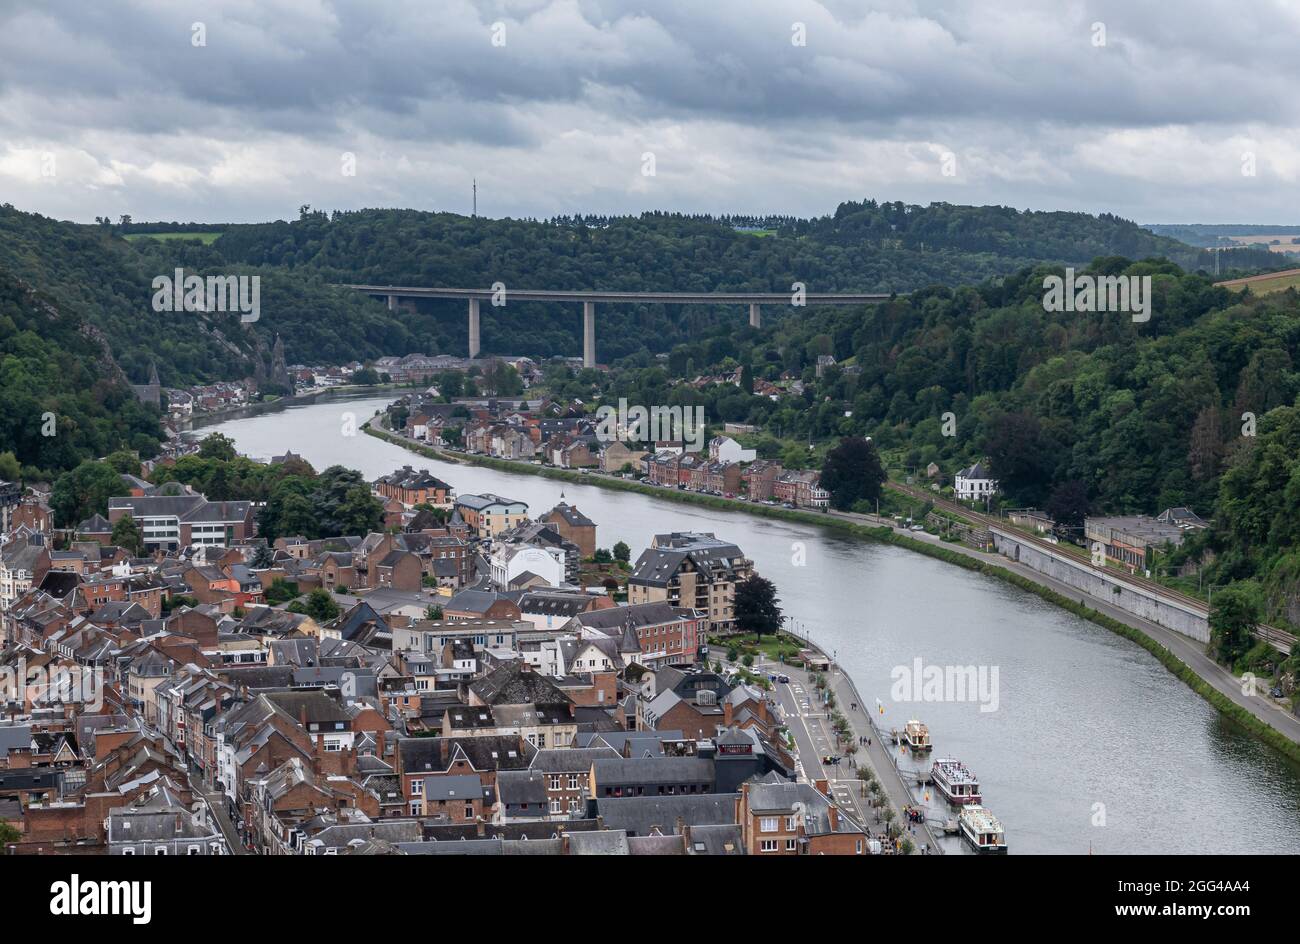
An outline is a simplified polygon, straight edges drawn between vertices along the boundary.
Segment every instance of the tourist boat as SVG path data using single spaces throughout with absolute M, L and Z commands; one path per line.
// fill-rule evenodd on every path
M 905 726 L 903 738 L 905 743 L 912 753 L 928 753 L 933 749 L 927 725 L 919 720 L 908 720 Z
M 961 836 L 980 854 L 1003 854 L 1007 852 L 1004 830 L 997 818 L 988 810 L 981 805 L 973 804 L 964 807 L 960 812 L 959 821 Z
M 975 776 L 961 761 L 953 759 L 936 759 L 932 767 L 931 776 L 938 790 L 952 803 L 957 805 L 978 804 L 982 801 L 979 782 Z

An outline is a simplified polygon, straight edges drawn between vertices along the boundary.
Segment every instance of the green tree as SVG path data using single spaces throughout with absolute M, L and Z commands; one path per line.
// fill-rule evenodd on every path
M 21 476 L 21 464 L 15 455 L 12 451 L 0 452 L 0 480 L 11 482 L 15 482 L 19 480 Z
M 137 477 L 141 475 L 141 464 L 139 458 L 133 453 L 123 450 L 118 450 L 105 457 L 104 461 L 120 474 L 129 474 Z
M 138 556 L 144 553 L 143 533 L 131 514 L 126 514 L 115 522 L 112 529 L 110 540 L 113 545 L 129 550 L 133 555 Z
M 1211 652 L 1220 663 L 1231 666 L 1252 648 L 1255 629 L 1260 620 L 1261 609 L 1259 587 L 1252 581 L 1244 581 L 1221 589 L 1213 594 L 1210 617 L 1211 640 L 1209 646 Z
M 209 459 L 218 459 L 228 461 L 234 460 L 237 456 L 233 440 L 221 433 L 211 433 L 201 442 L 198 454 L 200 458 Z
M 861 437 L 846 437 L 836 447 L 828 451 L 823 462 L 820 483 L 822 488 L 829 492 L 831 505 L 840 510 L 849 510 L 859 501 L 875 502 L 879 497 L 882 484 L 887 477 L 873 442 Z
M 630 562 L 630 547 L 624 542 L 620 540 L 613 546 L 613 555 L 615 560 L 626 563 Z
M 298 585 L 280 578 L 275 578 L 270 587 L 265 589 L 264 596 L 268 605 L 274 606 L 282 604 L 299 596 Z
M 316 588 L 308 595 L 305 605 L 305 612 L 320 625 L 333 620 L 339 616 L 341 610 L 328 591 L 322 588 Z
M 1046 506 L 1046 510 L 1059 527 L 1076 537 L 1082 537 L 1082 527 L 1090 506 L 1086 485 L 1077 478 L 1060 483 L 1053 489 Z
M 734 608 L 736 627 L 743 632 L 753 632 L 758 640 L 765 634 L 776 634 L 782 623 L 782 610 L 775 586 L 771 581 L 756 573 L 736 585 L 734 596 Z
M 58 477 L 52 489 L 50 503 L 58 526 L 70 527 L 95 514 L 107 515 L 108 501 L 110 497 L 123 495 L 125 489 L 119 473 L 106 463 L 88 460 Z

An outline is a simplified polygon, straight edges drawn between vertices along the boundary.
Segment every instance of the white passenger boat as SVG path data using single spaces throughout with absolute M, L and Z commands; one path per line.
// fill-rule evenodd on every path
M 979 804 L 982 799 L 979 782 L 973 773 L 961 761 L 954 759 L 936 759 L 933 764 L 931 775 L 936 787 L 951 803 L 959 805 Z
M 980 854 L 1002 854 L 1007 852 L 1004 830 L 997 818 L 988 810 L 981 805 L 973 804 L 964 807 L 959 814 L 959 826 L 962 837 Z

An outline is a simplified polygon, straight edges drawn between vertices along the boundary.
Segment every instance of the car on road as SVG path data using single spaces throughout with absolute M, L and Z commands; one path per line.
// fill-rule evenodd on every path
M 790 677 L 787 675 L 781 674 L 776 677 L 776 682 L 783 684 L 790 684 Z
M 924 525 L 917 524 L 912 526 L 910 530 L 914 532 L 920 532 L 925 530 Z

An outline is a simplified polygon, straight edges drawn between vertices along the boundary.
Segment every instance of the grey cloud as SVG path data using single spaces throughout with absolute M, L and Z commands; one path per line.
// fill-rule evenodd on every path
M 838 200 L 863 196 L 1113 210 L 1134 217 L 1176 219 L 1195 208 L 1214 214 L 1212 186 L 1228 172 L 1238 141 L 1259 141 L 1264 172 L 1233 195 L 1258 215 L 1279 212 L 1300 170 L 1296 153 L 1295 40 L 1300 17 L 1282 2 L 1230 8 L 1207 0 L 1168 5 L 1112 1 L 1031 3 L 700 0 L 526 0 L 495 2 L 243 0 L 191 5 L 149 0 L 109 5 L 86 0 L 42 7 L 0 7 L 0 169 L 8 147 L 84 151 L 101 169 L 123 163 L 122 185 L 98 183 L 95 195 L 141 216 L 239 212 L 255 218 L 286 213 L 287 199 L 344 207 L 382 201 L 459 206 L 468 176 L 482 177 L 500 214 L 643 209 L 829 211 Z M 7 189 L 57 213 L 78 214 L 75 184 L 52 187 L 1 178 Z M 1206 161 L 1199 186 L 1150 164 L 1183 160 L 1168 147 L 1178 139 Z M 934 149 L 951 149 L 970 173 L 947 181 L 921 167 Z M 340 150 L 357 150 L 370 177 L 339 181 L 329 172 Z M 636 162 L 647 147 L 659 155 L 660 176 L 651 183 L 635 179 Z M 241 149 L 256 152 L 259 172 L 244 180 L 229 168 Z M 190 24 L 206 23 L 207 47 L 192 47 Z M 1096 49 L 1089 39 L 1094 22 L 1105 24 L 1107 45 Z M 807 29 L 807 47 L 790 44 L 795 21 Z M 491 27 L 505 23 L 506 46 L 491 46 Z M 175 164 L 194 172 L 169 174 L 150 166 Z

